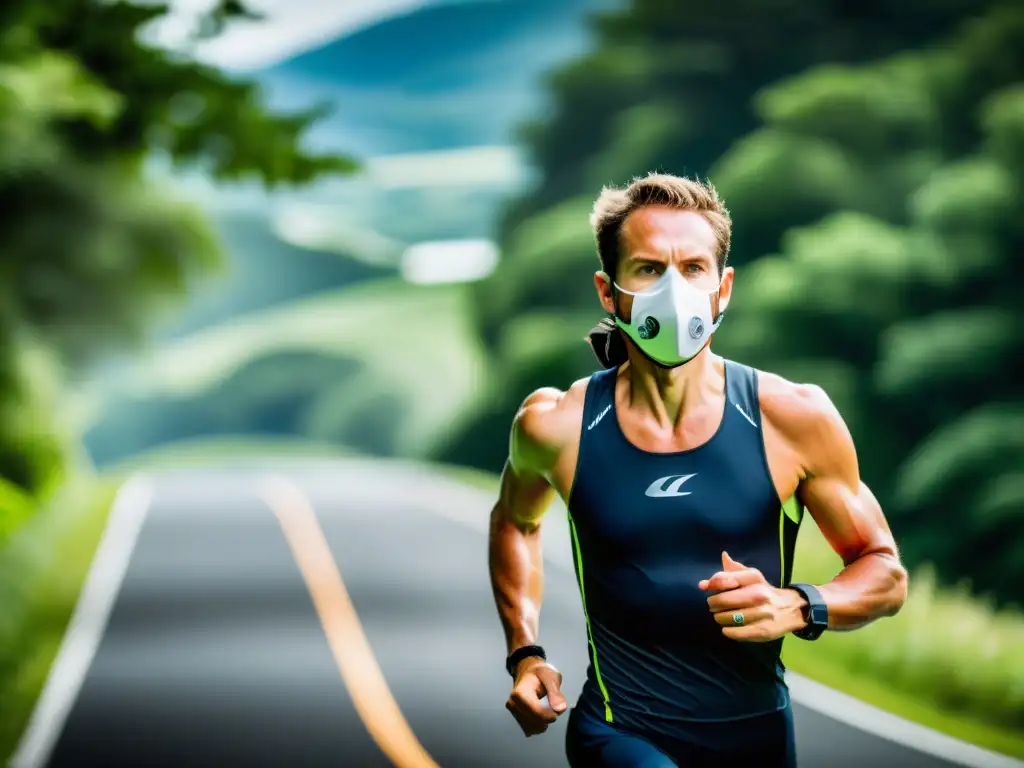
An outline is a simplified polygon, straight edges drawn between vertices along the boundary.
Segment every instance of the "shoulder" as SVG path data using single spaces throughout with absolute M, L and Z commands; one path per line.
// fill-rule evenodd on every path
M 809 475 L 831 470 L 833 465 L 846 464 L 854 454 L 852 438 L 842 416 L 825 390 L 814 384 L 792 382 L 775 374 L 757 371 L 760 406 L 766 425 L 780 435 L 801 459 Z
M 513 420 L 510 450 L 513 464 L 520 468 L 539 470 L 551 465 L 564 448 L 576 440 L 582 423 L 585 397 L 589 377 L 574 382 L 566 391 L 551 387 L 539 388 L 531 393 L 523 400 Z

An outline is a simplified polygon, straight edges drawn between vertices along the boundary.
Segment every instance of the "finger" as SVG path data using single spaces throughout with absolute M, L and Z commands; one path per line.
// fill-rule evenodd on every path
M 561 678 L 561 674 L 553 669 L 544 669 L 537 672 L 537 677 L 541 684 L 542 689 L 539 693 L 546 696 L 551 709 L 559 715 L 567 709 L 567 702 L 560 689 Z
M 727 611 L 756 607 L 770 602 L 770 596 L 766 590 L 765 585 L 759 584 L 754 584 L 743 587 L 714 594 L 707 598 L 708 607 L 712 612 Z
M 526 737 L 530 737 L 538 734 L 546 730 L 547 725 L 538 724 L 534 718 L 524 715 L 513 710 L 513 715 L 519 728 Z
M 729 628 L 743 628 L 771 618 L 772 614 L 769 610 L 758 607 L 754 607 L 743 610 L 735 611 L 725 611 L 714 613 L 714 619 L 719 625 Z
M 722 551 L 722 556 L 723 570 L 728 571 L 735 571 L 746 570 L 746 566 L 732 559 L 726 551 Z
M 748 568 L 741 571 L 718 572 L 705 582 L 701 582 L 701 588 L 705 591 L 721 591 L 734 589 L 758 583 L 767 583 L 762 573 L 754 568 Z
M 723 627 L 722 632 L 724 636 L 737 641 L 748 642 L 769 642 L 778 638 L 778 633 L 774 631 L 774 623 L 770 621 L 760 621 L 753 624 L 746 623 L 742 626 Z
M 521 700 L 511 696 L 506 707 L 511 713 L 526 736 L 536 735 L 546 730 L 549 724 L 556 720 L 556 715 L 545 707 L 539 706 L 536 710 Z
M 524 716 L 528 716 L 535 719 L 539 722 L 554 722 L 557 718 L 557 714 L 549 707 L 543 704 L 537 694 L 530 690 L 517 690 L 513 692 L 511 699 L 513 703 Z

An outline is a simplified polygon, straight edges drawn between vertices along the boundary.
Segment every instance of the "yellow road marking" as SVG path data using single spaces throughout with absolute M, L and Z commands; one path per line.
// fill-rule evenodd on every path
M 398 768 L 439 768 L 411 730 L 389 688 L 372 650 L 344 584 L 311 502 L 299 488 L 284 478 L 271 478 L 262 484 L 260 496 L 277 517 L 308 588 L 339 671 L 361 720 L 378 746 Z

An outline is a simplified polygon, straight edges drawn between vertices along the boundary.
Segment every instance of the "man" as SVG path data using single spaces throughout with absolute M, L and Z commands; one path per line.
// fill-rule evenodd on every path
M 547 660 L 537 634 L 543 583 L 540 522 L 555 492 L 566 502 L 592 662 L 581 695 L 570 715 L 565 747 L 571 766 L 795 765 L 791 707 L 779 655 L 787 633 L 812 641 L 824 630 L 851 630 L 898 611 L 906 599 L 907 577 L 884 515 L 859 475 L 856 453 L 844 422 L 823 390 L 721 359 L 708 346 L 730 302 L 735 271 L 727 263 L 731 226 L 729 215 L 712 185 L 655 173 L 622 189 L 604 189 L 592 215 L 601 267 L 594 278 L 602 306 L 609 316 L 588 339 L 605 369 L 563 391 L 544 387 L 529 396 L 515 416 L 499 499 L 491 515 L 490 574 L 507 642 L 507 668 L 515 681 L 507 706 L 527 736 L 541 733 L 567 709 L 559 672 Z M 801 510 L 808 510 L 846 567 L 823 586 L 789 583 Z M 800 506 L 788 512 L 782 502 L 795 497 Z

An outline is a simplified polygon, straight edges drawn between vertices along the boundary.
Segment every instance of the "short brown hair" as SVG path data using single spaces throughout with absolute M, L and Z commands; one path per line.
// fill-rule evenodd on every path
M 629 214 L 647 205 L 661 205 L 699 213 L 710 223 L 719 244 L 715 255 L 720 276 L 725 269 L 730 245 L 732 220 L 712 183 L 661 173 L 651 173 L 646 176 L 636 178 L 625 188 L 604 187 L 595 202 L 590 220 L 593 228 L 602 269 L 614 279 L 619 256 L 621 228 Z

